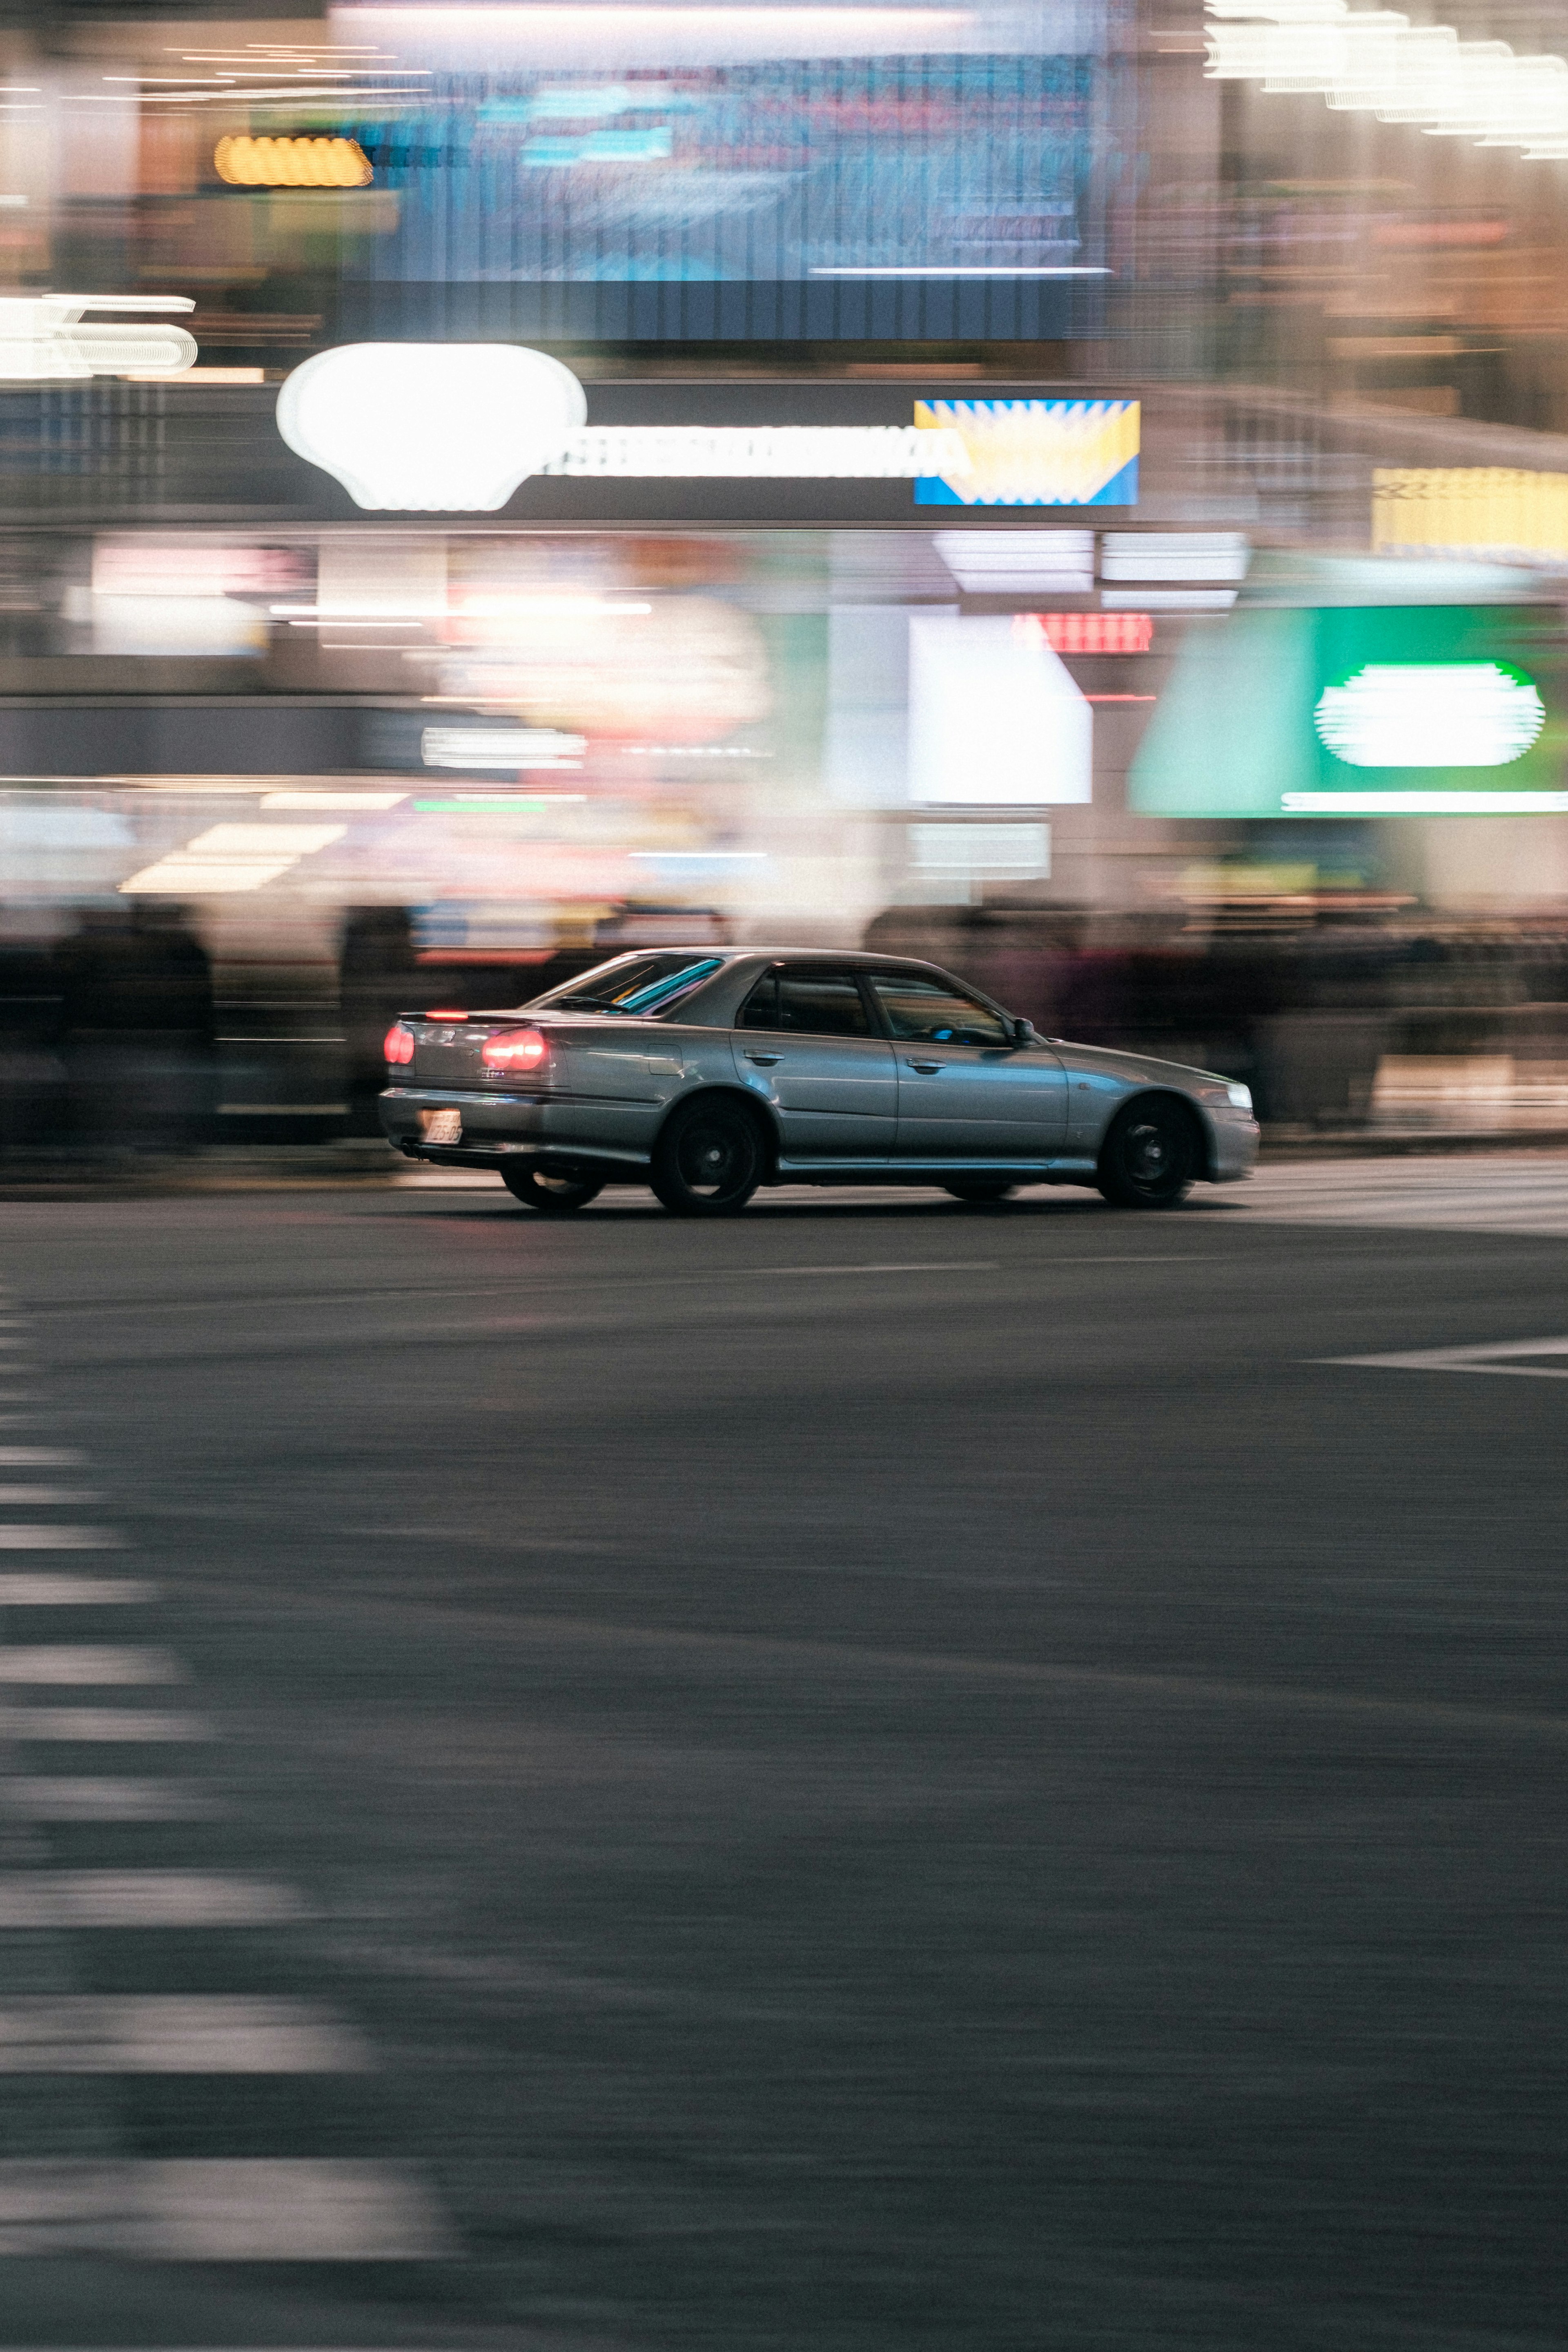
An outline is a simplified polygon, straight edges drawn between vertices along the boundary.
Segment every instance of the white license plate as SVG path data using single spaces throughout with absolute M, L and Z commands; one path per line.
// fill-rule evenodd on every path
M 423 1111 L 420 1116 L 424 1139 L 428 1143 L 439 1145 L 458 1145 L 461 1139 L 461 1114 L 458 1108 L 439 1108 Z

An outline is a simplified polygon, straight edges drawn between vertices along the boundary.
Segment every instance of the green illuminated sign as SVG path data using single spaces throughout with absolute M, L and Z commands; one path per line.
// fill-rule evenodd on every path
M 1194 817 L 1543 813 L 1568 809 L 1563 765 L 1568 746 L 1559 621 L 1552 607 L 1429 605 L 1237 610 L 1222 625 L 1191 632 L 1140 747 L 1130 778 L 1131 806 L 1141 814 Z

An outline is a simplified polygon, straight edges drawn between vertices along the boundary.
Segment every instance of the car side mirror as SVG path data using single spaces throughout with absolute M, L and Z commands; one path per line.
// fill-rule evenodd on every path
M 1019 1016 L 1011 1022 L 1012 1043 L 1019 1046 L 1026 1045 L 1035 1040 L 1036 1033 L 1032 1021 Z

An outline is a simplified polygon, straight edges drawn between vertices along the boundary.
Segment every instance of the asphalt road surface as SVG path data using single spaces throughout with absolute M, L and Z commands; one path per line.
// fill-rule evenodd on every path
M 1565 2337 L 1564 1487 L 1568 1359 L 1568 1169 L 1528 1155 L 1515 1161 L 1289 1170 L 1163 1217 L 1119 1214 L 1076 1192 L 974 1212 L 938 1198 L 766 1196 L 740 1222 L 692 1226 L 616 1193 L 571 1223 L 531 1218 L 499 1189 L 438 1183 L 3 1208 L 0 1214 L 0 2344 L 11 2347 L 570 2347 L 599 2352 L 1543 2352 Z

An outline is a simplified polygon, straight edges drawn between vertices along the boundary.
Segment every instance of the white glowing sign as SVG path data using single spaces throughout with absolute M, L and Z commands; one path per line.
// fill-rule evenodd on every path
M 511 345 L 360 344 L 319 354 L 293 372 L 279 394 L 277 414 L 280 436 L 298 455 L 334 476 L 361 507 L 374 510 L 490 511 L 503 506 L 521 481 L 535 474 L 595 478 L 815 478 L 914 479 L 931 472 L 964 473 L 971 458 L 960 435 L 896 427 L 586 427 L 584 388 L 564 366 L 544 353 Z
M 375 510 L 489 511 L 503 506 L 522 479 L 557 455 L 586 415 L 585 394 L 572 372 L 544 353 L 506 344 L 366 344 L 347 345 L 310 358 L 288 377 L 278 398 L 277 417 L 280 436 L 296 453 L 337 478 L 360 507 Z
M 1541 696 L 1531 679 L 1495 663 L 1367 665 L 1343 682 L 1324 688 L 1313 715 L 1321 742 L 1338 759 L 1355 767 L 1432 769 L 1486 768 L 1506 765 L 1525 755 L 1541 734 L 1546 715 Z
M 118 310 L 145 315 L 191 312 L 195 306 L 190 298 L 169 296 L 100 296 L 50 292 L 33 295 L 0 297 L 0 379 L 13 381 L 80 380 L 99 375 L 180 374 L 197 360 L 197 342 L 185 330 L 169 325 L 82 324 L 89 310 Z
M 974 617 L 945 613 L 914 613 L 909 617 L 909 797 L 925 805 L 1028 806 L 1091 801 L 1093 711 L 1068 670 L 1038 628 L 1016 625 L 1011 616 Z

